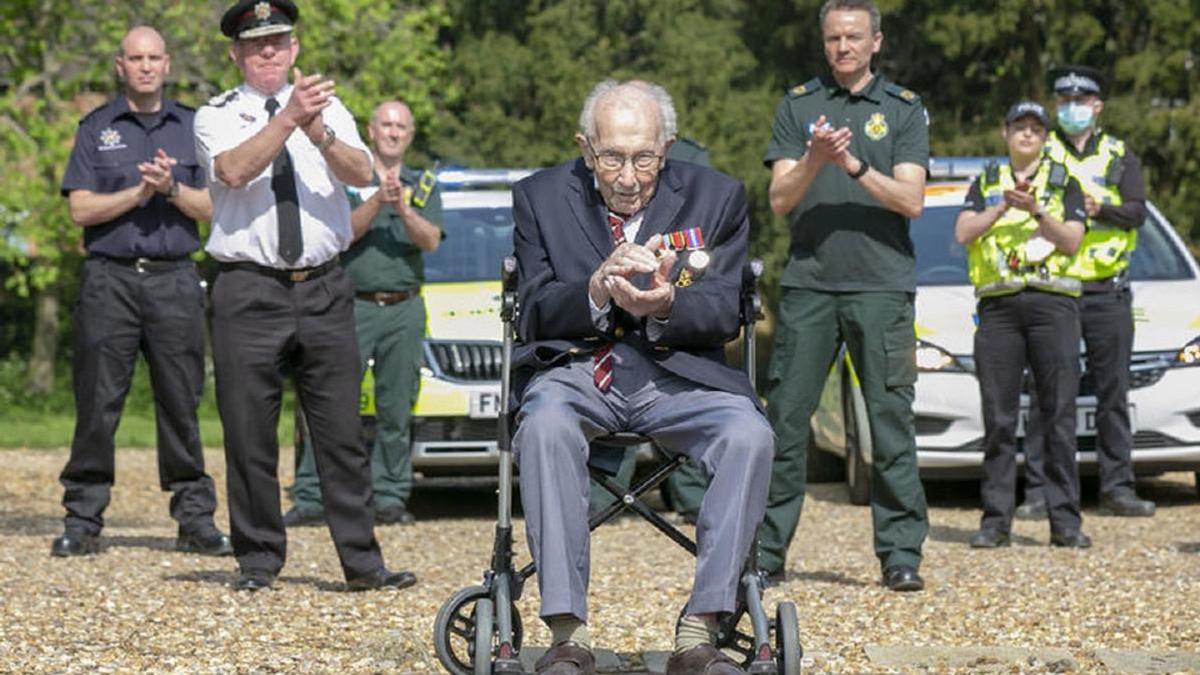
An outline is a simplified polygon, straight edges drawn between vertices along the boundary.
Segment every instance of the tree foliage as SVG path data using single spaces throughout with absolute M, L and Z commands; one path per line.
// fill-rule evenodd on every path
M 604 77 L 649 79 L 663 84 L 676 98 L 681 133 L 709 146 L 715 166 L 745 181 L 752 207 L 753 251 L 767 258 L 772 281 L 786 252 L 787 226 L 770 214 L 765 197 L 769 174 L 761 164 L 775 104 L 786 88 L 822 72 L 824 63 L 817 16 L 823 0 L 305 0 L 301 5 L 301 69 L 327 73 L 337 81 L 339 94 L 362 122 L 381 99 L 399 97 L 409 102 L 419 125 L 415 162 L 438 157 L 445 163 L 490 167 L 551 165 L 572 156 L 579 106 L 590 87 Z M 1196 3 L 1173 0 L 877 0 L 883 14 L 884 47 L 876 62 L 878 69 L 921 94 L 932 118 L 931 136 L 934 154 L 997 154 L 1003 149 L 997 132 L 1004 109 L 1020 97 L 1052 102 L 1047 70 L 1058 63 L 1081 62 L 1102 68 L 1111 83 L 1101 122 L 1128 142 L 1144 161 L 1151 196 L 1184 234 L 1200 241 L 1200 99 L 1196 47 L 1200 42 Z M 91 0 L 8 0 L 0 10 L 0 204 L 0 265 L 4 266 L 5 303 L 45 288 L 70 291 L 78 258 L 79 229 L 70 224 L 58 186 L 76 122 L 88 108 L 115 91 L 111 60 L 122 32 L 139 22 L 161 29 L 173 58 L 171 95 L 195 105 L 239 81 L 217 26 L 228 0 L 181 3 L 102 3 Z

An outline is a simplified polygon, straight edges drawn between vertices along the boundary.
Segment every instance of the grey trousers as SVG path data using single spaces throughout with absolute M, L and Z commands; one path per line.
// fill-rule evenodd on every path
M 764 512 L 774 450 L 774 436 L 766 417 L 744 396 L 711 389 L 669 373 L 628 345 L 619 342 L 614 352 L 613 386 L 603 394 L 593 384 L 590 356 L 536 374 L 525 391 L 518 416 L 514 445 L 520 469 L 520 486 L 529 546 L 537 565 L 542 617 L 568 614 L 587 622 L 587 590 L 590 567 L 587 455 L 589 440 L 615 431 L 629 431 L 648 435 L 667 453 L 684 453 L 697 463 L 712 480 L 701 505 L 697 529 L 698 551 L 693 589 L 686 611 L 693 614 L 733 611 L 736 602 L 738 579 Z

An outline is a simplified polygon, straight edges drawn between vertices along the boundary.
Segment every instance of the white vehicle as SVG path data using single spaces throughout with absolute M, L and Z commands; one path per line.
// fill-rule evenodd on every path
M 918 378 L 915 389 L 914 413 L 919 465 L 923 478 L 981 476 L 984 434 L 979 387 L 974 372 L 973 348 L 976 300 L 968 278 L 965 249 L 954 241 L 954 223 L 971 180 L 983 170 L 984 158 L 934 158 L 922 216 L 910 224 L 916 255 L 916 322 Z M 1194 471 L 1200 492 L 1200 268 L 1168 220 L 1150 203 L 1132 260 L 1133 316 L 1136 325 L 1129 397 L 1133 427 L 1133 457 L 1135 473 L 1142 475 L 1181 470 Z M 810 451 L 810 480 L 829 476 L 843 464 L 852 502 L 866 504 L 869 497 L 870 438 L 863 400 L 849 358 L 841 358 L 832 371 L 812 423 L 814 446 Z M 1078 458 L 1082 474 L 1097 472 L 1094 393 L 1085 358 L 1078 403 Z M 1023 393 L 1022 406 L 1027 410 L 1028 400 Z

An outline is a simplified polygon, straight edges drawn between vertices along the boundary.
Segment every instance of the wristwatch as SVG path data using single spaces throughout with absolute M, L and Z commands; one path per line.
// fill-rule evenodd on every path
M 864 160 L 860 159 L 860 165 L 858 169 L 852 173 L 848 173 L 849 178 L 857 180 L 866 174 L 871 166 Z
M 1044 218 L 1048 215 L 1047 211 L 1044 205 L 1040 204 L 1039 203 L 1032 215 L 1035 220 L 1040 222 Z
M 180 188 L 178 180 L 172 177 L 172 180 L 167 192 L 166 195 L 168 199 L 174 198 L 178 196 L 180 191 Z
M 322 152 L 331 146 L 336 141 L 336 135 L 334 129 L 328 125 L 324 125 L 324 130 L 325 134 L 324 139 L 316 145 L 317 150 Z

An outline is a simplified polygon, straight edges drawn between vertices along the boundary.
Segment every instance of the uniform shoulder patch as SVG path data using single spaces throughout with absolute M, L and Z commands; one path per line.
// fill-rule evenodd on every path
M 895 83 L 888 82 L 884 89 L 891 95 L 909 104 L 915 104 L 920 101 L 920 97 L 913 91 Z
M 789 93 L 793 96 L 803 96 L 819 90 L 822 86 L 821 82 L 819 78 L 813 78 L 813 79 L 803 84 L 798 85 L 792 88 Z
M 238 96 L 238 92 L 235 88 L 235 90 L 226 91 L 212 98 L 208 101 L 207 105 L 214 107 L 222 107 L 236 100 Z

